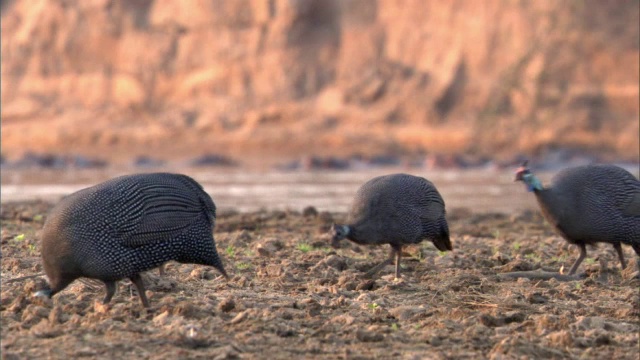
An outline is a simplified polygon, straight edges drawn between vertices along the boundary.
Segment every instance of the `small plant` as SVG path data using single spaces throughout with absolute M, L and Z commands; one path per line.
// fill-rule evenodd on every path
M 243 262 L 239 262 L 241 263 L 236 264 L 236 268 L 239 270 L 245 270 L 251 268 L 251 264 Z
M 25 235 L 23 234 L 18 234 L 20 235 L 16 235 L 13 240 L 17 242 L 21 242 L 25 240 Z
M 366 306 L 371 310 L 374 311 L 379 308 L 379 305 L 378 304 L 374 302 L 375 303 L 371 303 Z
M 501 230 L 498 229 L 494 230 L 492 234 L 495 240 L 496 239 L 500 239 L 500 231 Z
M 530 254 L 526 254 L 525 257 L 526 259 L 531 260 L 535 262 L 541 262 L 541 257 L 533 253 L 528 253 Z
M 445 251 L 438 251 L 438 256 L 442 257 L 446 255 L 448 253 Z
M 582 288 L 582 284 L 580 282 L 576 282 L 575 285 L 575 289 L 577 290 L 581 290 Z
M 300 243 L 295 247 L 299 250 L 305 253 L 310 252 L 308 251 L 312 250 L 312 246 L 310 244 L 304 243 Z
M 36 246 L 33 244 L 29 244 L 28 247 L 28 251 L 30 255 L 34 255 L 36 252 Z
M 512 246 L 514 250 L 518 251 L 519 249 L 520 251 L 521 246 L 520 242 L 515 242 Z
M 235 248 L 231 245 L 230 245 L 226 247 L 225 252 L 229 258 L 235 258 L 236 253 Z
M 399 330 L 399 326 L 398 323 L 393 323 L 391 324 L 391 328 L 394 332 L 395 331 Z
M 250 249 L 246 249 L 244 252 L 244 255 L 248 257 L 254 257 L 255 255 L 255 251 L 254 251 Z
M 44 218 L 43 215 L 39 214 L 33 217 L 33 221 L 37 222 L 41 222 L 43 219 Z
M 588 257 L 585 259 L 585 263 L 589 265 L 595 264 L 596 262 L 596 260 L 594 258 Z

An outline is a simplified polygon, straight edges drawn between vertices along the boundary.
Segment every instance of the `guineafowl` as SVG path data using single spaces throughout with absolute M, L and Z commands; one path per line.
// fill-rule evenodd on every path
M 45 223 L 42 233 L 42 253 L 44 269 L 49 281 L 47 288 L 40 291 L 35 295 L 50 297 L 62 290 L 77 278 L 83 277 L 101 280 L 106 285 L 106 295 L 102 303 L 107 304 L 115 293 L 117 280 L 129 278 L 136 287 L 143 306 L 149 306 L 142 280 L 139 273 L 157 267 L 170 260 L 213 266 L 227 278 L 226 273 L 217 252 L 212 232 L 215 220 L 215 205 L 211 198 L 196 181 L 186 175 L 163 173 L 122 176 L 79 191 L 64 198 L 52 209 Z
M 431 182 L 423 178 L 406 174 L 392 174 L 373 178 L 365 183 L 357 192 L 349 214 L 347 225 L 333 225 L 331 232 L 332 239 L 331 244 L 334 248 L 339 247 L 339 241 L 345 238 L 359 244 L 387 244 L 391 245 L 391 251 L 388 259 L 371 269 L 366 275 L 370 276 L 395 259 L 395 277 L 400 278 L 400 266 L 401 250 L 403 245 L 416 244 L 428 239 L 432 241 L 439 251 L 453 250 L 450 240 L 448 226 L 445 216 L 445 204 L 440 194 Z
M 530 172 L 526 160 L 516 173 L 514 181 L 522 181 L 526 186 L 527 190 L 534 193 L 541 209 L 542 214 L 561 236 L 569 242 L 578 246 L 581 252 L 568 273 L 572 276 L 586 256 L 586 246 L 601 242 L 611 243 L 616 251 L 623 270 L 626 264 L 620 243 L 630 244 L 640 257 L 640 181 L 627 171 L 619 167 L 611 165 L 589 165 L 565 169 L 554 176 L 550 186 L 546 187 Z

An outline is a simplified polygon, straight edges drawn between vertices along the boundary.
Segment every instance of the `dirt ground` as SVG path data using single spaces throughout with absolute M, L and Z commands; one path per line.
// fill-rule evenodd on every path
M 409 359 L 546 358 L 639 359 L 639 285 L 634 252 L 628 247 L 623 247 L 631 266 L 621 272 L 614 250 L 606 244 L 587 251 L 589 256 L 580 268 L 587 276 L 579 281 L 504 279 L 500 273 L 540 268 L 552 270 L 569 267 L 579 252 L 554 234 L 535 211 L 513 215 L 473 213 L 465 209 L 450 209 L 448 217 L 455 251 L 440 254 L 429 241 L 407 249 L 402 260 L 402 280 L 393 280 L 393 266 L 388 266 L 373 280 L 362 279 L 363 272 L 386 258 L 389 246 L 365 247 L 346 242 L 340 250 L 329 249 L 325 232 L 333 222 L 343 221 L 346 214 L 271 211 L 219 214 L 215 230 L 216 244 L 231 278 L 227 283 L 215 270 L 199 265 L 168 263 L 163 277 L 156 270 L 143 274 L 152 308 L 143 309 L 129 281 L 121 281 L 118 292 L 108 307 L 100 305 L 105 288 L 77 281 L 50 301 L 31 297 L 45 279 L 35 278 L 6 283 L 10 279 L 42 272 L 38 234 L 52 204 L 33 202 L 2 204 L 2 278 L 1 309 L 2 359 L 59 358 L 110 358 L 297 359 L 304 358 L 345 359 L 394 358 Z

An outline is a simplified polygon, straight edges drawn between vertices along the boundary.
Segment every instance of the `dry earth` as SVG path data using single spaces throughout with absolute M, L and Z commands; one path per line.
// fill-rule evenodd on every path
M 34 202 L 2 205 L 2 351 L 4 359 L 52 358 L 204 358 L 208 359 L 295 358 L 359 359 L 370 358 L 490 358 L 494 359 L 537 358 L 639 359 L 638 282 L 635 265 L 621 272 L 614 251 L 607 245 L 591 251 L 580 269 L 586 273 L 585 279 L 571 282 L 503 279 L 499 274 L 510 271 L 568 267 L 578 253 L 553 233 L 537 213 L 505 214 L 475 214 L 463 209 L 451 209 L 449 219 L 455 251 L 441 254 L 428 242 L 407 250 L 403 262 L 403 279 L 394 282 L 391 265 L 372 281 L 362 279 L 362 273 L 387 255 L 387 247 L 365 247 L 349 244 L 336 251 L 328 248 L 324 232 L 331 223 L 342 220 L 345 214 L 270 211 L 220 214 L 215 229 L 216 241 L 232 279 L 226 282 L 212 269 L 201 266 L 168 263 L 165 277 L 153 271 L 144 275 L 152 308 L 143 309 L 130 283 L 123 281 L 109 308 L 95 302 L 103 297 L 103 288 L 76 282 L 49 302 L 30 296 L 43 280 L 39 278 L 9 283 L 5 280 L 42 272 L 38 234 L 51 203 Z M 636 260 L 630 248 L 623 248 L 628 258 Z

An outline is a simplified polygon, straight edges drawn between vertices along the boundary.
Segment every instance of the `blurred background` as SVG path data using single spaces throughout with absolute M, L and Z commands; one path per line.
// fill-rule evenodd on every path
M 2 0 L 2 159 L 4 184 L 23 184 L 29 176 L 16 175 L 23 169 L 45 169 L 142 167 L 209 166 L 274 171 L 319 169 L 350 170 L 380 166 L 412 167 L 418 171 L 472 168 L 509 169 L 525 157 L 546 170 L 584 162 L 614 162 L 636 167 L 639 160 L 640 6 L 639 0 L 484 0 L 478 1 L 388 0 Z M 51 176 L 61 182 L 73 179 Z

